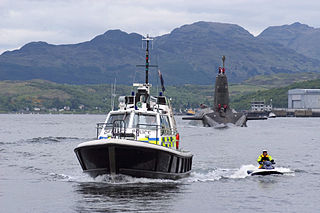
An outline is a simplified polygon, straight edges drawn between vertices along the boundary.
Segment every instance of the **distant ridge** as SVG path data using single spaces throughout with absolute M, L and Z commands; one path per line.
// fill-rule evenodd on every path
M 154 47 L 151 51 L 151 63 L 158 64 L 164 77 L 166 84 L 213 84 L 217 68 L 220 64 L 222 54 L 227 56 L 226 67 L 230 82 L 241 82 L 253 76 L 283 73 L 320 72 L 320 62 L 316 56 L 320 48 L 314 50 L 312 55 L 307 55 L 308 50 L 303 49 L 298 44 L 296 48 L 285 41 L 289 39 L 300 44 L 304 39 L 297 41 L 291 38 L 283 36 L 276 40 L 277 34 L 282 35 L 282 28 L 272 27 L 267 29 L 256 38 L 242 27 L 232 24 L 200 21 L 192 24 L 184 25 L 175 29 L 171 33 L 154 38 Z M 141 47 L 141 35 L 134 33 L 129 34 L 120 30 L 110 30 L 96 37 L 89 41 L 77 44 L 63 45 L 54 45 L 39 41 L 28 43 L 18 50 L 8 51 L 0 55 L 0 80 L 19 80 L 42 79 L 59 83 L 78 84 L 91 84 L 112 83 L 116 77 L 117 82 L 123 84 L 130 84 L 134 81 L 142 81 L 144 74 L 142 69 L 137 70 L 136 65 L 144 63 L 144 51 Z M 293 34 L 300 34 L 305 31 L 315 35 L 319 30 L 298 23 L 286 27 L 296 29 Z M 150 77 L 151 83 L 157 83 L 157 73 L 153 71 Z
M 316 59 L 320 59 L 320 28 L 314 28 L 307 25 L 299 23 L 300 22 L 296 22 L 290 25 L 277 26 L 269 27 L 261 33 L 258 37 L 266 40 L 279 43 L 300 53 L 306 55 L 304 56 L 310 57 Z

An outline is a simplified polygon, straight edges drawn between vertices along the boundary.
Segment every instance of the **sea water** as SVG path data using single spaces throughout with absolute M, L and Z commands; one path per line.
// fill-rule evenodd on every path
M 180 144 L 183 149 L 191 151 L 194 155 L 191 176 L 177 181 L 157 179 L 135 178 L 120 175 L 114 178 L 104 175 L 94 179 L 83 173 L 73 150 L 79 143 L 96 138 L 95 124 L 104 121 L 105 115 L 43 115 L 1 114 L 0 119 L 0 212 L 260 212 L 264 211 L 273 212 L 320 212 L 320 160 L 319 156 L 320 148 L 320 118 L 279 118 L 257 121 L 248 121 L 248 127 L 244 128 L 232 126 L 222 129 L 207 128 L 184 121 L 180 117 L 176 117 L 181 139 Z M 246 171 L 257 168 L 256 159 L 263 149 L 268 149 L 271 156 L 275 159 L 277 168 L 284 172 L 284 175 L 257 176 L 248 176 Z

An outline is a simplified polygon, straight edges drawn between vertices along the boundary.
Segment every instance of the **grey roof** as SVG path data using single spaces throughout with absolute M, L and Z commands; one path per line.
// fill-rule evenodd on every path
M 320 89 L 292 89 L 288 91 L 289 96 L 290 95 L 303 94 L 320 94 Z

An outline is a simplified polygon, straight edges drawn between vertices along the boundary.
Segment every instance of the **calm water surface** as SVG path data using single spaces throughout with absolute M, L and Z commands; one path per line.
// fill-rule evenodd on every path
M 105 116 L 101 115 L 7 115 L 1 114 L 0 119 L 0 212 L 258 212 L 262 211 L 275 212 L 320 212 L 320 157 L 320 118 L 283 118 L 269 119 L 265 121 L 248 121 L 248 128 L 232 127 L 221 129 L 206 128 L 199 126 L 194 126 L 178 117 L 177 121 L 181 137 L 181 142 L 183 149 L 192 151 L 194 155 L 193 168 L 191 176 L 177 181 L 165 180 L 157 180 L 119 176 L 113 181 L 107 176 L 101 176 L 94 179 L 82 173 L 73 150 L 80 143 L 95 138 L 95 124 L 104 121 Z M 246 170 L 256 167 L 256 160 L 262 149 L 267 149 L 285 175 L 277 175 L 261 177 L 251 177 L 246 175 Z

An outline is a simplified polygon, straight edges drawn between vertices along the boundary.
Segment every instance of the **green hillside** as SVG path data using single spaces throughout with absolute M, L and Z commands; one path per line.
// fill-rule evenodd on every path
M 3 112 L 36 111 L 45 112 L 55 112 L 60 111 L 64 113 L 69 112 L 75 112 L 82 113 L 86 112 L 93 113 L 103 113 L 111 109 L 111 85 L 77 85 L 59 84 L 52 82 L 41 80 L 32 80 L 30 81 L 0 81 L 0 111 Z M 165 94 L 172 99 L 172 106 L 177 109 L 197 108 L 201 102 L 211 107 L 213 100 L 214 86 L 192 85 L 185 85 L 181 86 L 167 86 Z M 260 87 L 248 85 L 236 85 L 230 87 L 231 95 L 235 95 L 248 93 L 258 89 L 264 89 Z M 117 107 L 117 98 L 122 95 L 128 95 L 135 89 L 131 86 L 117 85 L 116 92 L 117 97 L 115 99 Z M 156 96 L 159 91 L 155 85 L 152 89 L 152 94 Z M 61 110 L 65 108 L 68 110 Z
M 32 80 L 30 81 L 0 81 L 0 112 L 6 112 L 33 111 L 37 108 L 40 108 L 35 111 L 45 112 L 55 112 L 60 110 L 64 113 L 69 112 L 75 112 L 82 113 L 86 112 L 95 113 L 101 113 L 109 111 L 111 108 L 111 85 L 77 85 L 59 84 L 42 80 Z M 200 103 L 210 104 L 210 102 L 213 98 L 213 86 L 186 85 L 174 87 L 172 86 L 166 87 L 166 95 L 172 98 L 172 104 L 176 109 L 193 107 L 192 108 L 198 107 Z M 118 97 L 122 95 L 127 95 L 134 91 L 133 87 L 121 85 L 117 85 L 116 92 L 116 107 Z M 153 96 L 157 94 L 157 88 L 153 86 L 152 91 Z M 61 110 L 66 107 L 71 109 L 69 110 Z
M 307 72 L 302 74 L 303 73 L 287 74 L 283 73 L 271 75 L 258 75 L 251 78 L 243 82 L 242 84 L 247 85 L 252 85 L 256 86 L 258 85 L 265 88 L 274 88 L 287 86 L 296 82 L 297 82 L 320 79 L 320 73 Z
M 0 81 L 0 112 L 4 113 L 9 112 L 41 112 L 45 113 L 49 112 L 56 113 L 105 113 L 111 109 L 111 85 L 77 85 L 59 84 L 42 80 L 32 80 L 30 81 Z M 295 88 L 320 88 L 320 79 L 315 80 L 298 82 L 284 87 L 267 89 L 268 85 L 249 85 L 233 84 L 229 85 L 231 106 L 237 110 L 248 109 L 252 100 L 263 100 L 268 101 L 272 98 L 274 107 L 287 107 L 287 90 Z M 176 110 L 190 108 L 197 108 L 201 102 L 212 107 L 213 100 L 214 86 L 194 85 L 184 85 L 180 86 L 170 86 L 166 87 L 165 95 L 172 99 L 172 105 Z M 133 89 L 131 86 L 117 85 L 116 94 L 116 107 L 118 96 L 130 94 Z M 158 90 L 155 85 L 152 89 L 152 94 L 156 96 Z

